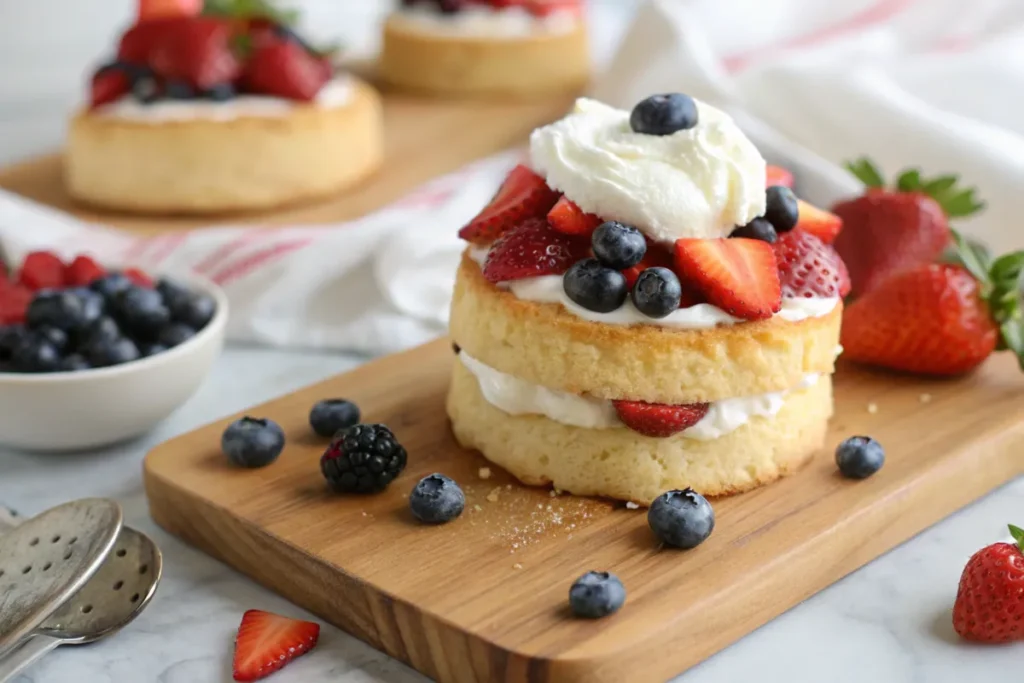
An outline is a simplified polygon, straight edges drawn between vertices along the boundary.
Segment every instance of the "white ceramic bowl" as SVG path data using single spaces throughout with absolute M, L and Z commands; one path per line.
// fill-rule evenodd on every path
M 190 340 L 164 352 L 122 365 L 83 371 L 40 374 L 0 373 L 0 444 L 19 449 L 38 451 L 69 451 L 91 449 L 139 436 L 167 417 L 194 394 L 208 373 L 223 344 L 228 311 L 227 299 L 222 290 L 206 279 L 190 276 L 174 276 L 175 280 L 197 291 L 205 292 L 215 299 L 217 308 L 214 318 Z

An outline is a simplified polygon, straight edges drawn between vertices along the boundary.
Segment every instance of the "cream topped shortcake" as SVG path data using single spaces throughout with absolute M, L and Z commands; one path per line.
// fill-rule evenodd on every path
M 738 492 L 773 480 L 802 465 L 821 444 L 832 409 L 831 386 L 844 296 L 850 286 L 845 266 L 829 244 L 842 226 L 838 218 L 797 199 L 786 185 L 765 185 L 769 175 L 791 180 L 786 172 L 771 167 L 726 113 L 677 93 L 649 98 L 628 113 L 584 98 L 567 117 L 532 133 L 529 165 L 514 168 L 490 204 L 459 233 L 469 244 L 458 271 L 451 315 L 451 334 L 459 350 L 447 406 L 454 432 L 462 445 L 475 448 L 528 484 L 548 484 L 576 494 L 607 496 L 647 504 L 666 489 L 691 487 L 709 496 Z
M 380 98 L 369 85 L 348 74 L 336 74 L 329 55 L 310 46 L 280 17 L 258 2 L 246 3 L 246 15 L 200 15 L 197 3 L 183 0 L 178 12 L 165 13 L 174 2 L 141 0 L 139 21 L 120 38 L 116 59 L 99 68 L 92 78 L 89 106 L 71 120 L 65 163 L 66 184 L 72 197 L 88 204 L 120 210 L 167 213 L 208 213 L 266 209 L 335 193 L 363 179 L 380 165 L 383 147 Z M 153 17 L 150 4 L 162 10 Z
M 589 80 L 590 67 L 586 28 L 580 0 L 405 0 L 385 21 L 379 67 L 380 78 L 394 86 L 425 93 L 442 95 L 522 98 L 577 91 Z

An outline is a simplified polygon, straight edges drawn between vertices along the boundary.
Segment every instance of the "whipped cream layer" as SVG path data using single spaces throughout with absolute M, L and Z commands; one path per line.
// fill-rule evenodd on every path
M 572 394 L 533 384 L 490 367 L 461 351 L 458 359 L 477 379 L 482 394 L 491 405 L 511 415 L 541 415 L 559 423 L 589 429 L 608 429 L 624 426 L 614 408 L 612 401 Z M 821 377 L 817 374 L 807 374 L 797 386 L 785 391 L 772 392 L 754 396 L 730 398 L 711 403 L 707 413 L 699 422 L 680 433 L 684 437 L 702 441 L 714 440 L 739 428 L 755 417 L 773 418 L 782 409 L 787 394 L 815 385 Z
M 766 163 L 756 148 L 727 114 L 698 100 L 698 122 L 695 127 L 662 137 L 632 132 L 629 113 L 586 98 L 578 100 L 573 112 L 561 120 L 532 132 L 530 145 L 531 165 L 553 188 L 560 191 L 587 212 L 635 226 L 653 240 L 666 243 L 682 238 L 715 238 L 728 236 L 736 226 L 744 225 L 765 212 Z
M 679 309 L 662 318 L 653 318 L 646 316 L 636 309 L 629 296 L 621 307 L 609 313 L 602 313 L 589 310 L 572 301 L 565 292 L 562 275 L 547 275 L 501 283 L 497 286 L 509 291 L 519 299 L 544 303 L 559 303 L 567 311 L 580 318 L 593 322 L 614 325 L 635 325 L 640 324 L 681 329 L 705 329 L 717 326 L 749 322 L 734 316 L 711 304 L 701 304 Z M 774 316 L 793 322 L 828 315 L 839 303 L 839 298 L 802 298 L 783 298 L 781 309 Z M 483 267 L 487 254 L 487 248 L 471 247 L 468 252 L 470 258 Z
M 352 82 L 347 76 L 339 76 L 324 85 L 313 101 L 308 103 L 282 98 L 258 95 L 241 95 L 222 101 L 203 99 L 177 100 L 165 99 L 146 104 L 129 95 L 97 109 L 94 115 L 151 123 L 161 123 L 171 121 L 204 120 L 227 121 L 247 117 L 273 118 L 287 115 L 297 106 L 316 106 L 326 108 L 335 108 L 347 105 L 352 97 Z
M 409 30 L 427 32 L 438 35 L 495 39 L 521 38 L 539 34 L 563 34 L 573 32 L 581 20 L 579 14 L 570 10 L 559 10 L 542 17 L 534 16 L 522 7 L 497 8 L 480 5 L 470 5 L 454 13 L 446 14 L 429 5 L 416 5 L 409 7 L 404 7 L 391 14 L 390 24 Z

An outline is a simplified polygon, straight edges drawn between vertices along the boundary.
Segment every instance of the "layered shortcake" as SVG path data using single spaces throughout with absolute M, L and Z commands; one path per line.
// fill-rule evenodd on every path
M 766 162 L 727 114 L 682 94 L 650 97 L 629 113 L 583 98 L 566 118 L 532 133 L 530 164 L 512 170 L 491 203 L 459 233 L 469 244 L 459 266 L 451 312 L 451 335 L 458 350 L 447 407 L 456 438 L 529 484 L 647 504 L 665 490 L 690 487 L 708 495 L 730 494 L 765 484 L 802 466 L 821 445 L 832 409 L 831 381 L 838 344 L 843 297 L 850 286 L 844 264 L 829 244 L 842 225 L 836 217 L 797 199 L 786 186 L 766 186 Z
M 213 16 L 189 14 L 146 16 L 144 0 L 140 20 L 121 37 L 116 59 L 99 68 L 92 79 L 90 105 L 71 120 L 65 163 L 66 184 L 72 197 L 88 204 L 120 210 L 167 213 L 206 213 L 265 209 L 332 194 L 362 180 L 380 165 L 383 147 L 380 97 L 369 85 L 348 74 L 335 73 L 329 54 L 318 52 L 272 14 Z
M 404 0 L 399 8 L 388 17 L 383 27 L 383 44 L 379 62 L 379 76 L 393 86 L 431 94 L 494 97 L 529 97 L 576 91 L 589 80 L 590 66 L 586 27 L 583 18 L 580 0 Z

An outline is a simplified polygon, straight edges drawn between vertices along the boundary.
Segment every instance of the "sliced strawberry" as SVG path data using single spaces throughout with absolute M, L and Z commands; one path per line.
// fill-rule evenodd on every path
M 559 199 L 559 195 L 547 186 L 545 179 L 523 165 L 517 165 L 507 176 L 496 194 L 485 208 L 473 219 L 459 231 L 459 237 L 467 241 L 478 244 L 489 244 L 508 230 L 528 218 L 544 218 Z
M 240 65 L 230 48 L 232 25 L 227 21 L 210 17 L 198 17 L 185 21 L 173 22 L 154 37 L 149 53 L 148 65 L 162 78 L 183 81 L 200 90 L 207 90 L 216 85 L 235 80 L 240 72 Z
M 190 17 L 199 15 L 203 8 L 203 0 L 139 0 L 138 9 L 138 19 L 140 23 L 172 17 Z
M 27 309 L 34 296 L 34 292 L 26 287 L 14 284 L 6 284 L 0 287 L 0 326 L 24 323 Z
M 676 434 L 698 423 L 708 413 L 709 403 L 701 403 L 678 405 L 661 404 L 636 401 L 617 400 L 612 402 L 619 417 L 625 425 L 634 431 L 648 437 L 663 438 Z
M 665 267 L 670 269 L 674 268 L 674 262 L 672 252 L 661 245 L 647 240 L 647 249 L 643 258 L 637 265 L 622 271 L 627 283 L 627 287 L 631 289 L 642 271 L 652 267 Z
M 779 166 L 768 165 L 766 171 L 766 187 L 777 185 L 781 185 L 792 189 L 794 185 L 794 176 L 789 170 Z
M 800 229 L 817 237 L 826 244 L 831 244 L 840 232 L 843 226 L 843 221 L 839 216 L 814 206 L 803 200 L 798 200 L 799 219 L 795 228 Z
M 798 229 L 780 234 L 777 240 L 772 246 L 776 259 L 783 298 L 797 298 L 844 297 L 849 293 L 851 285 L 847 269 L 842 259 L 832 246 L 824 243 L 816 236 Z
M 154 284 L 153 279 L 145 272 L 138 268 L 130 267 L 122 271 L 123 275 L 135 284 L 141 287 L 152 288 Z
M 259 610 L 249 610 L 244 613 L 236 639 L 233 666 L 233 676 L 235 681 L 253 681 L 261 679 L 279 670 L 297 657 L 309 652 L 317 643 L 320 630 L 319 624 L 292 619 Z
M 54 254 L 47 251 L 36 251 L 28 254 L 23 261 L 17 280 L 19 284 L 32 290 L 59 288 L 64 286 L 64 263 Z
M 178 25 L 192 21 L 188 18 L 178 17 L 171 17 L 152 20 L 137 24 L 129 29 L 122 35 L 119 45 L 117 56 L 118 61 L 139 65 L 149 66 L 151 52 L 154 46 L 163 35 L 172 30 Z
M 126 72 L 122 69 L 115 66 L 107 66 L 99 69 L 92 77 L 90 88 L 90 106 L 94 108 L 117 100 L 131 91 L 131 82 Z
M 243 76 L 243 83 L 249 92 L 280 97 L 302 101 L 312 101 L 329 78 L 319 58 L 305 50 L 302 46 L 292 41 L 280 40 L 275 42 L 266 43 L 256 48 L 246 66 Z
M 682 283 L 691 285 L 710 303 L 732 315 L 747 320 L 768 319 L 781 308 L 781 288 L 774 254 L 770 245 L 765 241 L 743 238 L 724 239 L 680 239 L 675 244 L 675 270 Z
M 101 266 L 91 257 L 84 255 L 80 255 L 73 260 L 64 270 L 64 281 L 67 286 L 87 286 L 94 280 L 106 274 L 105 269 Z
M 488 281 L 495 283 L 548 275 L 562 275 L 577 261 L 586 257 L 589 246 L 589 241 L 565 235 L 554 230 L 541 218 L 530 218 L 507 232 L 495 242 L 489 252 L 483 268 L 483 275 Z
M 537 17 L 545 17 L 558 12 L 579 12 L 581 8 L 580 0 L 522 0 L 523 6 L 533 15 Z
M 566 234 L 589 237 L 603 221 L 599 216 L 583 212 L 578 206 L 563 195 L 558 200 L 547 215 L 548 222 L 556 230 Z

